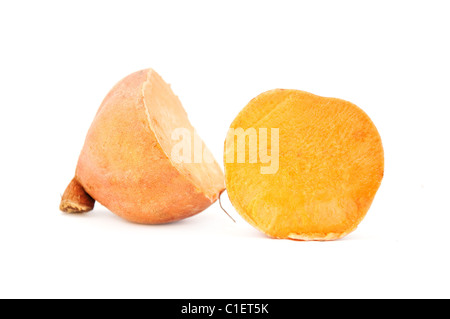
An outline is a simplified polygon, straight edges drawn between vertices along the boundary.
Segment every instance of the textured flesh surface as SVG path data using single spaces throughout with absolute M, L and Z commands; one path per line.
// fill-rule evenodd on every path
M 333 240 L 343 237 L 355 229 L 364 217 L 370 206 L 382 180 L 384 168 L 384 155 L 381 141 L 378 131 L 368 116 L 354 104 L 340 99 L 320 97 L 303 91 L 278 89 L 266 92 L 253 99 L 241 112 L 233 122 L 230 128 L 269 128 L 279 128 L 279 168 L 276 174 L 260 174 L 261 163 L 226 163 L 227 154 L 234 151 L 230 142 L 225 144 L 225 170 L 227 191 L 231 201 L 239 213 L 251 224 L 271 237 L 301 240 Z
M 167 84 L 152 70 L 144 70 L 132 74 L 121 81 L 107 95 L 99 109 L 88 133 L 78 162 L 76 178 L 89 195 L 116 214 L 128 220 L 139 223 L 154 224 L 170 222 L 191 216 L 210 206 L 224 189 L 224 176 L 217 163 L 208 164 L 201 168 L 195 167 L 189 168 L 190 164 L 173 164 L 170 158 L 170 143 L 164 140 L 171 137 L 170 132 L 161 133 L 161 129 L 153 127 L 157 123 L 176 122 L 190 126 L 187 116 L 178 99 Z M 177 104 L 174 108 L 173 103 Z

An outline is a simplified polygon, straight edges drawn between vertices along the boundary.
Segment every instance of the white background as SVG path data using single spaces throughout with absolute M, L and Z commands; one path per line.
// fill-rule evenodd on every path
M 450 125 L 450 26 L 449 1 L 132 1 L 0 1 L 0 130 L 1 135 L 0 280 L 0 297 L 85 298 L 450 298 L 449 228 L 450 224 Z M 367 216 L 358 229 L 343 240 L 332 242 L 300 242 L 268 239 L 238 217 L 224 193 L 223 204 L 237 220 L 236 225 L 215 205 L 195 217 L 168 225 L 144 226 L 126 222 L 99 205 L 94 212 L 81 216 L 65 215 L 58 210 L 60 197 L 71 178 L 87 131 L 101 101 L 114 84 L 129 73 L 149 67 L 154 68 L 169 83 L 180 98 L 194 125 L 218 160 L 222 162 L 223 143 L 229 124 L 250 99 L 264 91 L 275 88 L 292 88 L 351 101 L 365 110 L 379 129 L 384 144 L 386 165 L 383 183 Z

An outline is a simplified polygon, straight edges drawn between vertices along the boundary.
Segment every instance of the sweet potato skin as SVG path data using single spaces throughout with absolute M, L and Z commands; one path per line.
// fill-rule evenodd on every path
M 75 178 L 89 195 L 114 213 L 132 222 L 146 224 L 155 224 L 166 223 L 182 219 L 197 214 L 212 204 L 223 189 L 219 184 L 216 197 L 209 198 L 193 185 L 187 177 L 180 173 L 170 160 L 169 155 L 164 152 L 150 126 L 144 99 L 143 86 L 154 70 L 142 70 L 126 77 L 115 86 L 104 99 L 87 134 L 84 146 L 81 152 L 76 170 Z
M 280 132 L 279 143 L 279 171 L 275 174 L 264 175 L 260 173 L 261 163 L 227 163 L 227 154 L 234 151 L 226 142 L 224 155 L 227 192 L 230 200 L 238 212 L 253 226 L 271 237 L 298 240 L 333 240 L 341 238 L 354 231 L 366 214 L 381 183 L 384 172 L 384 153 L 379 133 L 370 118 L 357 106 L 344 100 L 322 97 L 301 91 L 276 89 L 266 92 L 253 99 L 239 114 L 230 126 L 231 129 L 265 128 L 278 127 Z

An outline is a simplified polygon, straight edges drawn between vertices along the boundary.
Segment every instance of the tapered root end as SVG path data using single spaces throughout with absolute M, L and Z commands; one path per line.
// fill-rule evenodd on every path
M 63 194 L 62 199 L 60 205 L 60 210 L 67 213 L 83 213 L 91 211 L 94 207 L 96 201 L 88 194 L 86 192 L 79 182 L 74 178 L 69 185 Z

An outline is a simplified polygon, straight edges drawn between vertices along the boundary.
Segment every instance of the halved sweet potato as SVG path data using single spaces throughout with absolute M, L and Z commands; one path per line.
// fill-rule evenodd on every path
M 77 165 L 75 177 L 64 194 L 60 206 L 61 210 L 67 212 L 84 212 L 92 209 L 96 200 L 116 214 L 128 220 L 139 223 L 151 224 L 166 223 L 188 217 L 200 212 L 215 202 L 224 188 L 224 176 L 219 166 L 202 142 L 202 155 L 209 158 L 188 162 L 176 162 L 171 156 L 172 149 L 177 142 L 173 135 L 174 130 L 182 129 L 191 134 L 194 140 L 201 141 L 188 119 L 187 115 L 178 98 L 155 71 L 148 69 L 130 75 L 121 81 L 109 92 L 99 109 L 89 131 Z
M 356 105 L 340 99 L 320 97 L 303 91 L 278 89 L 263 93 L 251 101 L 240 113 L 231 125 L 225 146 L 225 171 L 227 191 L 231 202 L 240 214 L 251 224 L 271 237 L 301 240 L 332 240 L 341 238 L 353 231 L 365 216 L 381 183 L 384 167 L 384 155 L 380 135 L 369 117 Z M 244 158 L 241 153 L 236 155 L 239 145 L 236 132 L 246 135 L 241 141 L 246 141 Z M 267 154 L 271 156 L 271 161 L 278 161 L 275 166 L 267 161 Z M 254 134 L 257 134 L 257 152 L 252 144 L 255 140 Z M 273 169 L 267 171 L 269 164 Z M 239 157 L 245 161 L 238 161 Z

